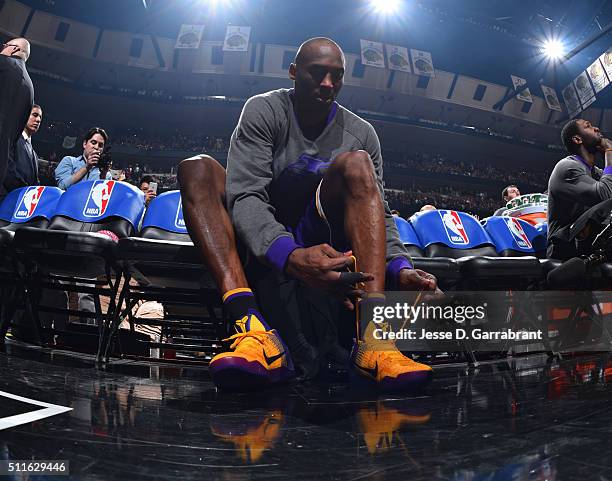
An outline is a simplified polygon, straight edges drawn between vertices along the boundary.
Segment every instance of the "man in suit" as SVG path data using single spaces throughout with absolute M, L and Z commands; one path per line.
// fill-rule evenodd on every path
M 27 121 L 33 102 L 34 95 L 32 83 L 25 66 L 30 53 L 30 44 L 25 38 L 15 38 L 4 44 L 0 44 L 0 187 L 0 198 L 7 194 L 4 188 L 4 181 L 11 155 Z
M 13 190 L 21 187 L 39 184 L 38 171 L 38 157 L 32 146 L 32 136 L 39 130 L 43 117 L 42 108 L 35 103 L 32 108 L 26 125 L 11 154 L 4 183 L 4 188 L 7 193 Z

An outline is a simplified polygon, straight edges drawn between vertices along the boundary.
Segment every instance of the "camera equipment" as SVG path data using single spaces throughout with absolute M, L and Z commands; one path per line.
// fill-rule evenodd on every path
M 108 170 L 110 166 L 112 163 L 111 150 L 110 146 L 106 147 L 105 147 L 98 161 L 98 166 L 100 170 Z

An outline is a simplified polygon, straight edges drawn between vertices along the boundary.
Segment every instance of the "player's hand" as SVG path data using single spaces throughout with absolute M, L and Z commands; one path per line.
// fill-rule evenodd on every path
M 145 203 L 147 207 L 151 201 L 156 197 L 156 193 L 151 190 L 148 190 L 145 194 Z
M 597 146 L 598 150 L 605 154 L 606 149 L 612 149 L 612 140 L 609 139 L 605 137 L 603 137 Z
M 359 272 L 353 273 L 343 272 L 353 267 L 353 259 L 350 252 L 344 253 L 337 251 L 327 244 L 322 244 L 312 247 L 295 249 L 288 258 L 286 266 L 286 272 L 293 277 L 300 280 L 309 286 L 323 290 L 342 299 L 347 308 L 353 309 L 352 299 L 365 293 L 356 286 L 361 283 L 373 280 L 373 276 L 368 273 Z
M 398 281 L 397 285 L 399 290 L 412 291 L 434 291 L 438 290 L 436 276 L 419 269 L 402 269 L 399 273 Z

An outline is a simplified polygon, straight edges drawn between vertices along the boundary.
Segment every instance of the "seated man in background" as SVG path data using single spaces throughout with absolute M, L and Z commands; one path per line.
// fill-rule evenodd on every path
M 575 119 L 570 121 L 563 127 L 561 135 L 563 143 L 569 155 L 558 162 L 551 173 L 548 185 L 548 238 L 547 257 L 564 260 L 574 257 L 578 253 L 574 241 L 569 240 L 569 227 L 587 210 L 605 200 L 612 198 L 612 141 L 604 137 L 599 128 L 592 125 L 590 121 L 583 119 Z M 605 163 L 603 171 L 595 165 L 598 153 L 603 155 Z
M 43 116 L 41 106 L 33 104 L 27 123 L 12 152 L 10 157 L 4 182 L 4 189 L 6 193 L 21 187 L 35 185 L 39 185 L 38 166 L 38 157 L 32 146 L 32 137 L 39 129 Z
M 499 216 L 503 215 L 503 212 L 507 210 L 506 204 L 511 200 L 521 195 L 519 188 L 515 185 L 508 185 L 503 189 L 502 194 L 502 201 L 504 202 L 504 206 L 496 210 L 493 215 L 495 216 Z
M 269 328 L 257 308 L 236 251 L 233 229 L 257 260 L 278 272 L 280 285 L 294 278 L 304 285 L 338 297 L 350 310 L 356 304 L 366 311 L 384 300 L 385 281 L 396 290 L 435 290 L 437 286 L 434 276 L 413 269 L 383 196 L 381 155 L 378 137 L 370 124 L 339 105 L 335 100 L 342 86 L 345 65 L 343 52 L 336 43 L 326 38 L 316 38 L 303 43 L 288 73 L 296 86 L 290 90 L 282 89 L 253 97 L 247 101 L 231 139 L 227 172 L 209 156 L 194 157 L 181 163 L 179 173 L 185 219 L 190 234 L 214 276 L 236 330 L 230 350 L 214 357 L 210 364 L 211 375 L 217 384 L 244 386 L 259 378 L 286 378 L 285 373 L 293 370 L 290 354 L 276 331 Z M 403 356 L 391 342 L 369 343 L 357 325 L 351 361 L 357 372 L 381 384 L 401 388 L 420 386 L 431 378 L 431 368 Z M 353 253 L 362 271 L 357 279 L 364 283 L 363 292 L 350 285 L 338 271 L 348 269 L 353 265 Z
M 55 170 L 55 177 L 58 187 L 65 190 L 74 184 L 84 180 L 112 179 L 110 163 L 106 162 L 107 158 L 103 155 L 105 147 L 108 143 L 108 135 L 104 130 L 98 127 L 93 127 L 86 132 L 83 142 L 83 152 L 79 157 L 66 156 L 61 160 Z

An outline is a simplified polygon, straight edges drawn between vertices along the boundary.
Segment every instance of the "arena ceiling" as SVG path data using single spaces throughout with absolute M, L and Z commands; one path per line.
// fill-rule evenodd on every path
M 561 89 L 612 45 L 612 34 L 608 32 L 567 61 L 560 64 L 550 64 L 540 52 L 541 43 L 545 38 L 556 37 L 563 41 L 568 52 L 600 33 L 612 20 L 612 0 L 422 0 L 401 0 L 397 13 L 384 17 L 373 12 L 367 0 L 310 0 L 306 1 L 266 0 L 88 0 L 86 9 L 82 0 L 21 0 L 32 7 L 109 29 L 130 31 L 175 37 L 182 23 L 202 23 L 206 25 L 205 40 L 222 40 L 227 23 L 253 26 L 252 41 L 286 45 L 297 45 L 306 38 L 321 35 L 333 37 L 348 51 L 359 52 L 359 38 L 381 41 L 430 51 L 438 68 L 510 86 L 510 74 L 522 76 L 534 85 L 541 80 Z M 595 107 L 612 107 L 612 88 L 607 88 L 598 97 Z

